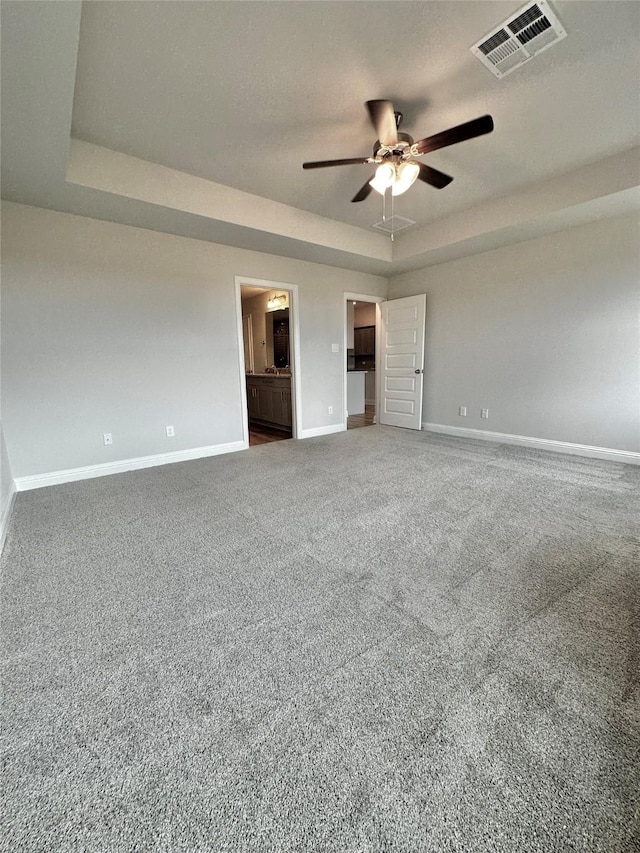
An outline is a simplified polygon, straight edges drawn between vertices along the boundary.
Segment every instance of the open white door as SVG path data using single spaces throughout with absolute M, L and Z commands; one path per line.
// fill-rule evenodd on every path
M 378 423 L 420 430 L 422 413 L 426 294 L 392 300 L 381 303 L 380 343 L 380 386 Z

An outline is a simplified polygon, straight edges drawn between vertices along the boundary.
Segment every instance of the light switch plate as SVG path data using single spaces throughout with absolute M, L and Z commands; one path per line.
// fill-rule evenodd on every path
M 332 343 L 332 352 L 334 353 L 338 353 L 339 351 L 339 344 L 334 343 L 333 345 Z

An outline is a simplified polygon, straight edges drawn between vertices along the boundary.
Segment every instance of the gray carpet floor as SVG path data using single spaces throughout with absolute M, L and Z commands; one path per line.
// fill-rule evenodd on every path
M 244 452 L 18 494 L 2 562 L 4 804 L 1 849 L 12 851 L 217 851 L 334 851 L 338 853 L 546 853 L 572 851 L 619 853 L 638 849 L 640 722 L 638 609 L 640 470 L 633 466 L 376 426 L 315 439 L 266 444 Z

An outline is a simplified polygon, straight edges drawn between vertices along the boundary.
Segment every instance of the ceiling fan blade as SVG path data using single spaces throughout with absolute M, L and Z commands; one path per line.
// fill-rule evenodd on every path
M 374 176 L 373 174 L 370 179 L 363 185 L 356 195 L 352 198 L 351 202 L 358 202 L 362 201 L 368 197 L 373 190 L 369 182 Z
M 493 119 L 489 114 L 462 124 L 421 140 L 415 143 L 415 147 L 420 155 L 446 147 L 481 135 L 489 133 L 494 129 Z
M 376 131 L 379 140 L 382 145 L 389 146 L 397 145 L 398 139 L 396 121 L 392 102 L 387 100 L 371 100 L 366 102 L 370 117 Z
M 365 164 L 371 162 L 371 158 L 366 157 L 356 158 L 342 159 L 322 161 L 306 162 L 302 164 L 303 169 L 309 169 L 320 168 L 344 165 L 359 164 Z
M 424 182 L 434 187 L 439 189 L 443 188 L 452 182 L 453 178 L 437 170 L 422 163 L 418 163 L 420 170 L 417 177 Z

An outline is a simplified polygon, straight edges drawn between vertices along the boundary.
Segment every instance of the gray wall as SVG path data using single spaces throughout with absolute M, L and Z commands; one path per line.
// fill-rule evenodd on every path
M 423 422 L 465 427 L 631 451 L 640 451 L 640 299 L 639 276 L 640 246 L 637 215 L 594 223 L 504 248 L 398 276 L 390 281 L 389 298 L 427 293 L 427 323 Z M 468 407 L 467 418 L 457 416 L 460 404 Z M 480 419 L 480 408 L 489 408 L 489 420 Z
M 239 275 L 299 285 L 303 430 L 339 424 L 343 420 L 344 330 L 344 290 L 386 296 L 387 281 L 383 278 L 10 203 L 3 203 L 3 321 L 2 354 L 3 419 L 14 478 L 172 451 L 242 441 L 241 391 L 245 378 L 240 376 L 234 275 Z M 102 433 L 113 433 L 113 447 L 103 447 Z M 175 439 L 164 436 L 167 423 L 175 426 Z M 340 353 L 331 353 L 331 343 L 340 343 Z
M 301 357 L 303 430 L 342 422 L 344 355 L 331 353 L 331 343 L 343 343 L 344 291 L 386 296 L 387 282 L 382 278 L 9 203 L 3 203 L 3 315 L 2 360 L 3 425 L 14 478 L 165 452 L 241 441 L 242 425 L 234 275 L 298 284 L 300 291 Z M 390 282 L 390 298 L 427 292 L 427 338 L 424 421 L 635 451 L 640 450 L 640 336 L 638 272 L 639 246 L 636 216 L 604 221 L 397 277 Z M 7 458 L 3 459 L 1 497 L 5 501 L 10 487 Z M 106 430 L 114 434 L 114 446 L 105 449 L 101 437 Z M 176 439 L 165 438 L 165 424 L 175 425 Z M 468 418 L 457 417 L 458 405 L 468 406 Z M 480 407 L 490 408 L 490 420 L 480 420 Z

